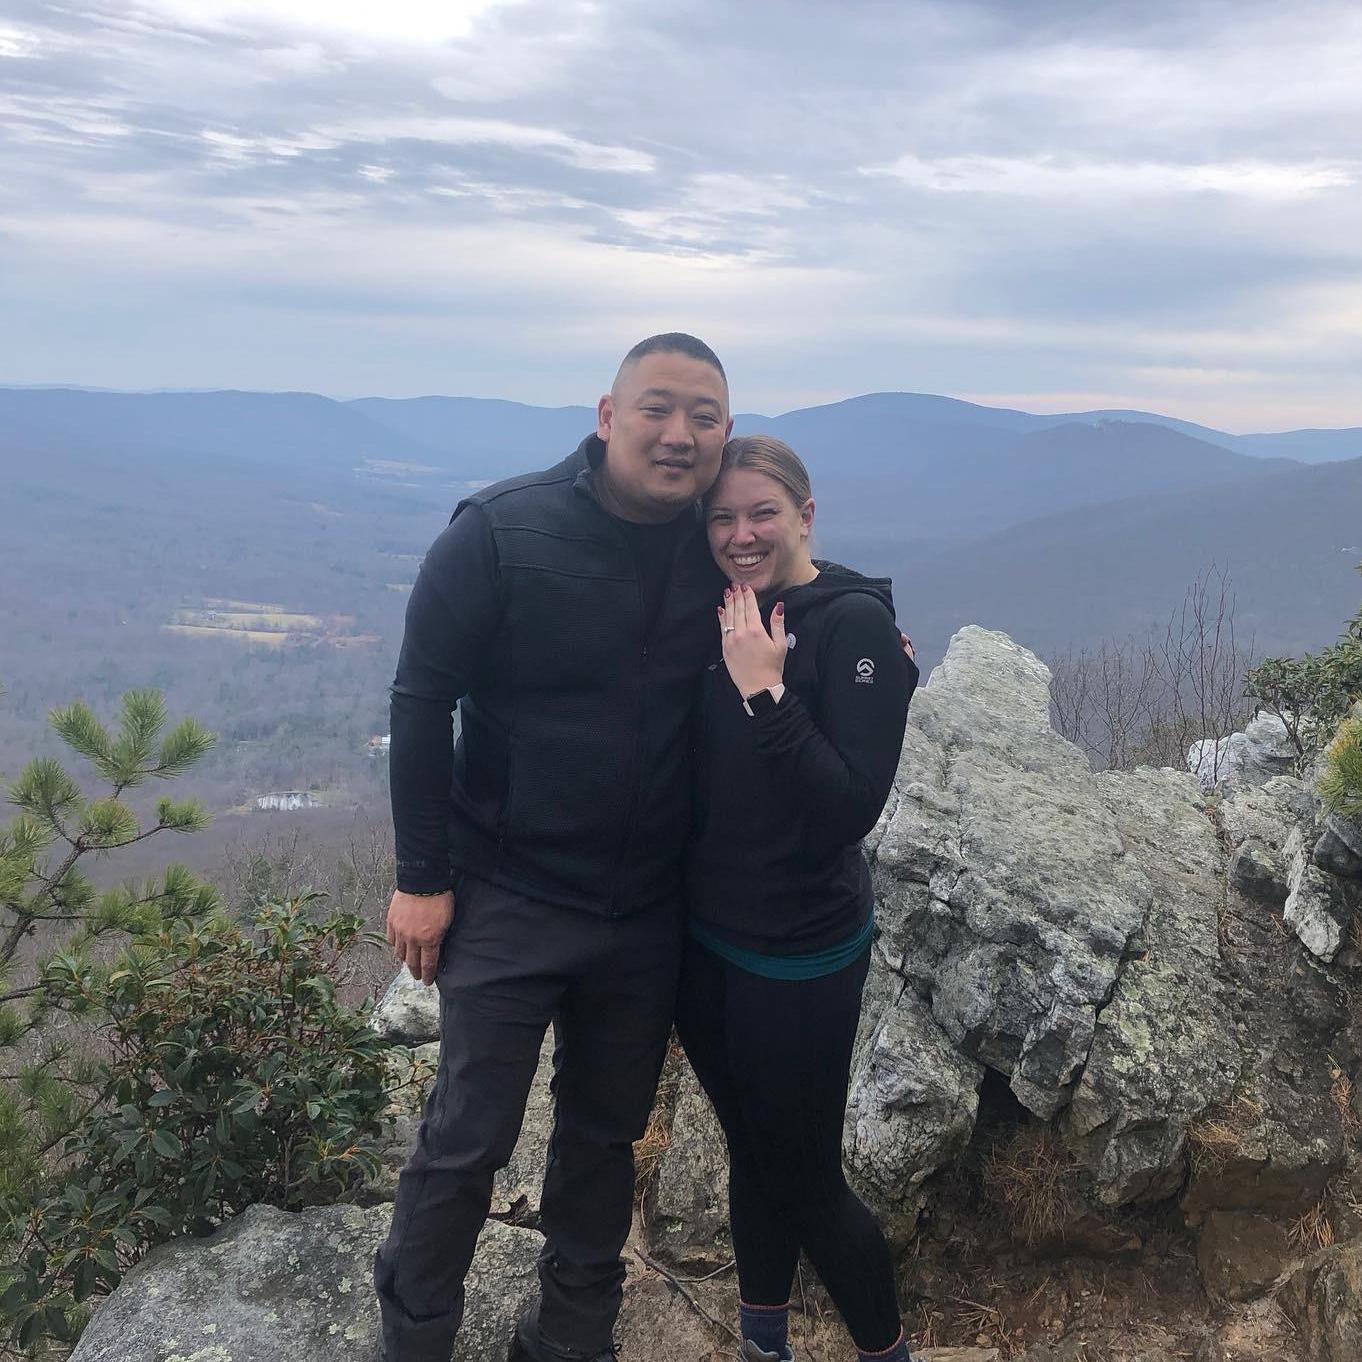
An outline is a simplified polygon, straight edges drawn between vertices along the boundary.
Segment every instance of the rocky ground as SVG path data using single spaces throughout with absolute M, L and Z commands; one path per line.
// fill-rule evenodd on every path
M 917 1354 L 931 1362 L 1152 1362 L 1181 1357 L 1202 1362 L 1355 1362 L 1362 1354 L 1362 1097 L 1358 1018 L 1362 1013 L 1362 841 L 1356 828 L 1323 818 L 1309 779 L 1294 778 L 1279 735 L 1260 720 L 1235 746 L 1228 779 L 1206 791 L 1188 772 L 1098 773 L 1049 725 L 1047 669 L 1004 635 L 965 628 L 915 700 L 894 795 L 870 840 L 879 926 L 843 1146 L 852 1181 L 881 1215 L 900 1258 L 903 1306 Z M 436 1059 L 432 995 L 399 978 L 379 1011 L 403 1094 L 394 1105 L 386 1174 L 368 1190 L 366 1206 L 324 1208 L 294 1216 L 257 1206 L 206 1241 L 173 1243 L 151 1255 L 98 1311 L 74 1357 L 153 1362 L 372 1359 L 377 1327 L 368 1267 Z M 620 1329 L 625 1358 L 689 1362 L 732 1356 L 735 1289 L 724 1212 L 725 1157 L 712 1114 L 679 1053 L 668 1064 L 653 1125 L 640 1150 L 642 1188 Z M 494 1215 L 482 1239 L 458 1358 L 501 1362 L 513 1318 L 533 1291 L 536 1199 L 551 1117 L 547 1045 L 521 1142 L 496 1187 Z M 801 1274 L 793 1333 L 798 1355 L 815 1361 L 852 1356 L 831 1304 L 809 1270 Z

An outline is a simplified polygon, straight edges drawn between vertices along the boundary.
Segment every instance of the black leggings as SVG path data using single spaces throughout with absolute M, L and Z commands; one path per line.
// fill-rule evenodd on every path
M 725 1131 L 730 1159 L 729 1206 L 741 1296 L 747 1304 L 780 1306 L 788 1302 L 800 1250 L 804 1251 L 838 1307 L 857 1348 L 870 1353 L 887 1349 L 899 1339 L 900 1321 L 889 1249 L 873 1215 L 848 1187 L 842 1170 L 841 1147 L 850 1062 L 870 953 L 834 974 L 803 981 L 772 980 L 735 967 L 693 941 L 687 942 L 677 1009 L 677 1029 L 691 1063 Z

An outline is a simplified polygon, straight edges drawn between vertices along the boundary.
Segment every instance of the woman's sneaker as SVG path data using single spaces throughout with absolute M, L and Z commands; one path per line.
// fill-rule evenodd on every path
M 788 1344 L 781 1353 L 764 1351 L 752 1339 L 745 1339 L 739 1357 L 741 1362 L 794 1362 L 794 1355 Z

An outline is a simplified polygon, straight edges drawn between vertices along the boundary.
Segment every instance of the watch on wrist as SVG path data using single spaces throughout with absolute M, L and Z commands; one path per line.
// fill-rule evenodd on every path
M 757 718 L 775 709 L 783 696 L 785 688 L 782 683 L 772 687 L 761 690 L 743 700 L 743 708 L 749 716 Z

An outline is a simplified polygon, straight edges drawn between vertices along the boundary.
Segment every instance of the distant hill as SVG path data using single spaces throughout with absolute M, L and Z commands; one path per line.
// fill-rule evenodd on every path
M 210 460 L 257 466 L 287 465 L 298 470 L 348 469 L 366 459 L 431 464 L 432 450 L 340 403 L 309 393 L 202 392 L 180 393 L 110 393 L 63 389 L 0 389 L 0 451 L 50 452 L 179 467 L 188 474 L 192 465 Z
M 1191 492 L 1236 479 L 1265 476 L 1290 466 L 1289 461 L 1254 458 L 1190 436 L 1158 423 L 1040 419 L 1022 413 L 915 395 L 875 394 L 828 406 L 793 412 L 764 423 L 764 430 L 789 442 L 810 464 L 824 532 L 890 536 L 909 526 L 914 539 L 955 539 L 979 535 L 1046 512 L 1142 494 Z M 740 417 L 735 426 L 750 429 L 750 418 Z
M 440 454 L 443 467 L 473 478 L 495 477 L 544 465 L 574 449 L 581 439 L 595 430 L 596 414 L 592 407 L 542 408 L 494 399 L 431 396 L 413 399 L 362 398 L 346 402 L 345 406 Z
M 952 633 L 965 620 L 1000 628 L 1039 651 L 1145 630 L 1165 620 L 1196 576 L 1212 561 L 1229 572 L 1237 595 L 1236 623 L 1241 643 L 1255 633 L 1260 651 L 1299 653 L 1334 639 L 1357 607 L 1362 585 L 1354 566 L 1362 560 L 1362 459 L 1299 468 L 1221 485 L 1210 492 L 1133 498 L 1031 519 L 970 543 L 935 551 L 882 541 L 833 541 L 829 549 L 873 570 L 892 573 L 899 612 L 929 664 L 940 658 Z

